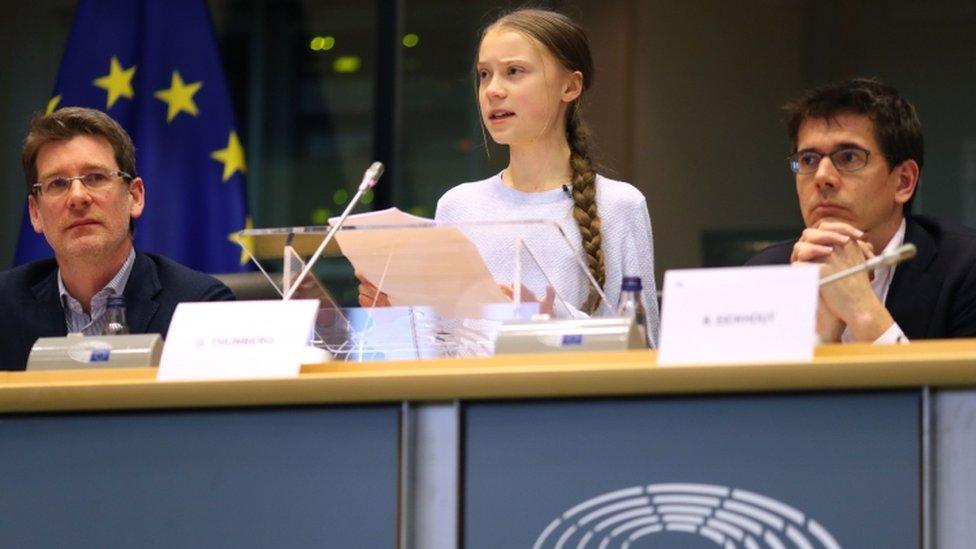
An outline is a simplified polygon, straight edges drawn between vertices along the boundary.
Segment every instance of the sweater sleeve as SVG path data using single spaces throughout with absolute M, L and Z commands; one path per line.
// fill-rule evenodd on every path
M 618 300 L 623 276 L 639 276 L 642 282 L 644 303 L 647 310 L 647 331 L 653 346 L 657 346 L 660 321 L 654 266 L 653 236 L 650 215 L 645 198 L 637 189 L 628 184 L 613 182 L 606 189 L 600 215 L 603 221 L 605 258 L 607 274 L 604 290 L 607 296 L 609 308 L 615 307 Z

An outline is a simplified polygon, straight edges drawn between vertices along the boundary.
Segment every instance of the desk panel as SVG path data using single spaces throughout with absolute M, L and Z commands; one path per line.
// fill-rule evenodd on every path
M 795 539 L 803 538 L 813 547 L 918 547 L 920 542 L 920 394 L 913 392 L 857 394 L 791 394 L 612 400 L 579 400 L 468 404 L 464 413 L 463 531 L 466 548 L 523 547 L 676 547 L 780 547 L 808 547 Z
M 306 407 L 0 416 L 0 547 L 394 547 L 397 533 L 398 411 L 396 406 L 335 407 Z

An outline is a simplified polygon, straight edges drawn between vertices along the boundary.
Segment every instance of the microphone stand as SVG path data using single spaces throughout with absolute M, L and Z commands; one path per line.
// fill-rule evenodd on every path
M 852 275 L 862 271 L 872 271 L 881 267 L 894 265 L 910 259 L 915 256 L 917 251 L 915 246 L 910 243 L 906 243 L 892 251 L 872 258 L 859 265 L 845 269 L 824 277 L 820 279 L 819 286 L 823 286 Z
M 325 237 L 294 282 L 289 286 L 288 290 L 283 296 L 283 300 L 289 300 L 294 294 L 302 280 L 306 277 L 329 243 L 333 239 L 335 234 L 341 227 L 353 208 L 357 205 L 365 191 L 376 185 L 384 170 L 383 164 L 377 161 L 371 164 L 365 173 L 356 193 L 350 201 L 336 223 L 331 226 Z

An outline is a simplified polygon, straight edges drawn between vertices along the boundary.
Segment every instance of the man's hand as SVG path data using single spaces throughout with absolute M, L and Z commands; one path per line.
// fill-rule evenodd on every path
M 816 331 L 820 338 L 820 341 L 826 343 L 840 341 L 846 325 L 840 318 L 833 313 L 824 301 L 822 296 L 818 298 L 816 321 Z
M 377 287 L 373 284 L 359 271 L 355 271 L 354 275 L 360 283 L 358 288 L 359 292 L 358 300 L 361 307 L 367 308 L 378 307 L 386 307 L 391 306 L 388 295 L 379 291 Z
M 817 321 L 818 331 L 824 341 L 838 341 L 845 327 L 849 327 L 857 341 L 874 341 L 893 324 L 894 320 L 872 290 L 868 273 L 860 272 L 821 287 Z M 823 221 L 817 227 L 805 229 L 799 241 L 795 244 L 791 258 L 792 262 L 821 263 L 821 277 L 861 264 L 868 258 L 873 257 L 873 250 L 870 244 L 860 239 L 864 236 L 863 232 L 848 224 L 836 221 Z

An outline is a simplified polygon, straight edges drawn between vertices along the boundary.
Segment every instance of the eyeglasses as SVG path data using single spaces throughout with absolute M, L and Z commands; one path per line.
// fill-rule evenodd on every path
M 838 171 L 848 173 L 857 171 L 865 167 L 868 162 L 870 151 L 855 147 L 847 147 L 825 155 L 818 152 L 809 150 L 797 152 L 788 157 L 790 168 L 795 174 L 811 174 L 816 172 L 822 160 L 825 156 L 829 157 L 833 165 Z
M 44 195 L 54 198 L 60 197 L 67 193 L 75 180 L 79 180 L 88 191 L 98 191 L 107 187 L 115 178 L 120 177 L 127 181 L 132 179 L 131 175 L 125 172 L 119 171 L 112 171 L 110 172 L 93 172 L 72 177 L 56 176 L 32 185 L 32 189 L 39 195 Z

